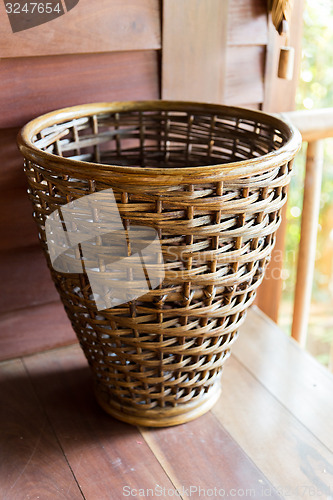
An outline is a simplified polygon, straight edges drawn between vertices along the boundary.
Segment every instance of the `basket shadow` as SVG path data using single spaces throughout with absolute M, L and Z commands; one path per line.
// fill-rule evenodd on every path
M 59 453 L 58 442 L 66 455 L 68 450 L 72 455 L 83 449 L 88 451 L 93 448 L 118 447 L 120 442 L 129 445 L 140 442 L 142 438 L 137 428 L 112 418 L 101 409 L 95 399 L 89 367 L 75 367 L 65 370 L 60 367 L 51 366 L 49 370 L 29 370 L 29 378 L 22 370 L 17 374 L 11 372 L 9 377 L 0 377 L 0 446 L 2 456 L 6 457 L 4 466 L 6 470 L 13 464 L 26 461 L 26 455 L 33 452 L 35 461 L 40 456 L 54 457 Z

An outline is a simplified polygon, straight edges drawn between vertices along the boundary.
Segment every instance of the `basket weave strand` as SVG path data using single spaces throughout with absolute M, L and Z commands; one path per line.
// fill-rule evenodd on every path
M 152 102 L 99 104 L 70 108 L 38 118 L 24 127 L 18 142 L 25 159 L 25 170 L 29 184 L 29 195 L 34 207 L 34 216 L 53 279 L 92 370 L 97 398 L 109 413 L 128 422 L 146 425 L 171 425 L 189 420 L 208 410 L 219 395 L 221 371 L 248 307 L 252 303 L 270 257 L 287 192 L 293 158 L 300 145 L 298 133 L 276 118 L 255 111 L 203 104 L 156 101 Z M 155 228 L 162 246 L 164 281 L 159 287 L 135 300 L 110 309 L 97 311 L 87 275 L 82 273 L 56 273 L 50 262 L 45 234 L 45 219 L 57 208 L 83 196 L 109 188 L 113 190 L 124 227 L 141 226 Z M 113 208 L 106 203 L 100 217 L 111 217 Z M 100 254 L 107 253 L 108 242 L 100 238 Z M 98 264 L 108 273 L 102 258 Z

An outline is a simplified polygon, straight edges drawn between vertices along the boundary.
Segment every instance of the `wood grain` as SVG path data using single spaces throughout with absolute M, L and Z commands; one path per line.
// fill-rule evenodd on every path
M 21 188 L 26 189 L 27 187 L 27 182 L 23 170 L 23 160 L 16 143 L 16 139 L 19 129 L 20 128 L 10 128 L 8 129 L 0 129 L 0 149 L 1 153 L 0 176 L 0 192 L 4 190 Z
M 302 498 L 309 500 L 314 498 L 313 492 L 318 492 L 318 498 L 329 494 L 330 481 L 332 480 L 331 452 L 306 429 L 262 384 L 232 355 L 225 368 L 223 376 L 223 389 L 222 396 L 213 409 L 214 414 L 225 428 L 271 482 L 278 491 L 291 493 L 284 498 Z M 247 333 L 245 324 L 237 343 L 242 344 Z M 261 329 L 267 330 L 267 322 L 259 317 L 257 325 L 262 324 Z M 295 487 L 303 487 L 303 494 L 297 496 Z M 323 470 L 327 471 L 326 475 Z
M 45 409 L 47 415 L 54 429 L 71 468 L 84 494 L 87 499 L 121 498 L 125 485 L 137 490 L 141 489 L 153 488 L 157 485 L 167 488 L 173 488 L 172 484 L 155 457 L 136 428 L 115 420 L 106 414 L 98 407 L 93 394 L 87 363 L 78 345 L 73 347 L 36 355 L 25 359 L 24 361 L 35 389 Z
M 116 0 L 99 0 L 98 5 L 88 0 L 80 0 L 73 10 L 58 18 L 39 26 L 13 34 L 5 10 L 4 3 L 0 2 L 0 15 L 3 20 L 0 27 L 0 57 L 46 56 L 61 54 L 76 54 L 115 51 L 139 50 L 156 49 L 160 48 L 160 21 L 159 0 L 124 0 L 120 2 Z
M 49 499 L 53 498 L 77 500 L 82 499 L 81 493 L 54 434 L 46 415 L 40 405 L 23 365 L 20 360 L 0 364 L 0 440 L 1 444 L 0 465 L 1 498 L 5 500 L 20 500 L 24 498 L 39 499 L 37 498 Z
M 51 110 L 75 104 L 85 104 L 89 102 L 125 100 L 155 99 L 159 97 L 158 58 L 157 52 L 152 50 L 142 51 L 137 50 L 132 52 L 102 53 L 79 55 L 67 55 L 47 57 L 13 58 L 0 60 L 0 70 L 2 74 L 0 85 L 0 107 L 2 111 L 0 118 L 0 127 L 5 128 L 21 126 L 34 117 Z
M 269 18 L 268 43 L 266 59 L 265 82 L 265 97 L 263 110 L 269 112 L 277 112 L 292 111 L 295 107 L 295 100 L 296 90 L 298 83 L 301 59 L 301 48 L 302 40 L 303 20 L 304 0 L 295 0 L 290 21 L 290 36 L 289 45 L 295 48 L 295 54 L 294 77 L 291 81 L 281 79 L 277 76 L 280 47 L 284 45 L 285 41 L 284 38 L 279 36 Z
M 13 249 L 35 245 L 39 244 L 37 228 L 32 216 L 32 206 L 29 200 L 25 189 L 12 189 L 1 192 L 0 201 L 0 252 L 3 253 Z
M 229 1 L 228 28 L 228 45 L 267 45 L 268 39 L 267 12 L 267 3 L 263 0 L 238 0 L 238 1 Z
M 168 0 L 163 3 L 162 95 L 162 99 L 174 99 L 223 103 L 226 70 L 225 65 L 227 34 L 228 2 L 222 2 L 218 0 L 182 0 Z
M 333 378 L 316 363 L 257 309 L 253 309 L 244 325 L 223 373 L 223 393 L 213 410 L 198 420 L 177 427 L 160 429 L 138 429 L 112 419 L 97 406 L 92 392 L 91 379 L 86 361 L 78 345 L 47 352 L 0 364 L 0 476 L 2 497 L 6 500 L 20 500 L 24 498 L 52 500 L 56 498 L 97 500 L 107 498 L 118 500 L 124 496 L 124 486 L 134 489 L 137 497 L 140 489 L 150 491 L 151 498 L 157 484 L 173 493 L 178 489 L 183 499 L 218 498 L 279 498 L 306 499 L 331 497 L 333 472 L 331 440 L 332 407 L 330 397 L 333 385 Z M 312 420 L 301 419 L 310 399 L 313 407 Z M 323 426 L 321 440 L 313 434 L 314 423 Z M 286 397 L 282 400 L 276 386 L 282 387 Z M 307 373 L 298 369 L 304 361 Z M 214 495 L 214 488 L 225 490 Z M 169 498 L 172 494 L 167 492 L 161 498 Z
M 7 253 L 1 253 L 0 266 L 0 274 L 1 278 L 0 287 L 0 295 L 2 298 L 0 304 L 0 314 L 28 307 L 55 301 L 59 301 L 59 296 L 53 283 L 41 247 L 37 246 L 14 249 Z
M 285 120 L 291 121 L 292 124 L 298 128 L 302 135 L 303 140 L 308 142 L 333 137 L 333 108 L 322 108 L 324 109 L 300 110 L 285 113 L 281 113 L 281 118 Z
M 77 342 L 74 332 L 61 303 L 58 301 L 50 303 L 18 310 L 6 313 L 0 315 L 0 360 L 10 359 L 20 356 L 26 355 L 64 345 L 72 344 Z
M 270 489 L 272 498 L 280 498 L 260 470 L 256 468 L 252 462 L 210 412 L 198 419 L 181 426 L 173 428 L 141 430 L 143 436 L 156 456 L 179 491 L 184 487 L 189 489 L 185 497 L 200 498 L 199 488 L 206 491 L 217 489 L 214 498 L 221 498 L 225 496 L 232 496 L 234 492 L 249 491 L 254 498 L 261 498 L 262 489 Z M 198 489 L 190 494 L 190 485 Z
M 246 323 L 239 334 L 244 333 L 242 341 L 233 345 L 233 354 L 260 382 L 282 404 L 306 427 L 312 432 L 315 437 L 333 452 L 333 402 L 331 394 L 333 376 L 309 354 L 303 351 L 295 341 L 291 340 L 271 321 L 258 309 L 249 311 Z
M 166 99 L 200 100 L 233 105 L 242 105 L 250 102 L 260 104 L 264 99 L 264 71 L 265 45 L 267 41 L 267 28 L 266 5 L 258 0 L 234 2 L 220 2 L 216 0 L 208 2 L 201 0 L 182 2 L 175 0 L 164 1 L 162 68 L 162 97 Z
M 245 103 L 262 103 L 264 99 L 264 85 L 263 80 L 264 76 L 265 46 L 233 46 L 228 47 L 226 61 L 226 72 L 225 95 L 224 100 L 227 105 L 241 105 Z

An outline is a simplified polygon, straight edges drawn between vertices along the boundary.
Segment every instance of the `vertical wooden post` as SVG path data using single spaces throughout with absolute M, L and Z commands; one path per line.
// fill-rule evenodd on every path
M 301 234 L 298 257 L 297 275 L 295 291 L 292 336 L 305 348 L 307 333 L 307 325 L 309 316 L 315 259 L 317 234 L 320 203 L 321 184 L 323 165 L 323 140 L 317 140 L 308 143 L 306 163 L 306 170 L 304 188 L 302 217 L 301 224 Z
M 265 79 L 265 97 L 262 109 L 266 112 L 277 112 L 292 111 L 295 106 L 295 98 L 301 59 L 301 51 L 303 20 L 304 0 L 295 0 L 290 25 L 290 44 L 295 48 L 295 63 L 293 80 L 289 81 L 278 78 L 278 59 L 280 47 L 284 40 L 279 36 L 270 19 L 269 22 L 269 39 L 267 47 Z M 259 308 L 263 310 L 273 321 L 278 322 L 279 307 L 282 291 L 282 279 L 276 279 L 283 269 L 283 261 L 280 256 L 284 249 L 286 226 L 286 221 L 285 216 L 286 212 L 285 207 L 282 212 L 282 223 L 276 234 L 276 244 L 272 254 L 271 262 L 267 269 L 265 278 L 258 291 L 256 302 Z
M 263 105 L 263 111 L 268 112 L 279 112 L 292 111 L 295 107 L 295 98 L 301 64 L 301 52 L 303 28 L 303 13 L 305 0 L 294 0 L 291 18 L 289 25 L 290 29 L 289 45 L 294 48 L 295 52 L 293 80 L 284 80 L 278 77 L 278 64 L 280 49 L 285 42 L 284 37 L 279 36 L 271 20 L 271 16 L 269 15 L 268 41 L 266 57 L 265 86 L 265 99 Z

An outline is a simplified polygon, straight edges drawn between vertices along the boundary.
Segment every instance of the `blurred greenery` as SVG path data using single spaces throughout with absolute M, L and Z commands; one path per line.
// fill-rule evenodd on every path
M 325 140 L 324 170 L 323 176 L 317 246 L 316 262 L 311 304 L 307 347 L 317 358 L 320 362 L 327 366 L 333 371 L 333 293 L 333 139 Z M 307 109 L 329 107 L 333 107 L 333 0 L 307 0 L 305 4 L 301 72 L 296 99 L 297 109 Z M 293 298 L 296 274 L 297 258 L 297 250 L 300 237 L 300 225 L 303 191 L 299 188 L 304 185 L 305 146 L 295 161 L 294 174 L 290 185 L 287 218 L 286 250 L 283 274 L 284 279 L 282 300 L 279 323 L 289 334 L 291 327 Z

